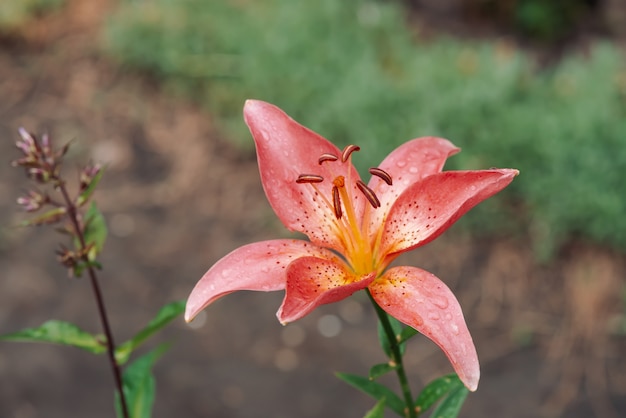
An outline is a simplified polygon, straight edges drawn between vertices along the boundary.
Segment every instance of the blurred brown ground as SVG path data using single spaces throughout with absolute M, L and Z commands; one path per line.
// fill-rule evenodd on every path
M 19 125 L 34 131 L 49 130 L 59 143 L 74 139 L 73 152 L 66 169 L 71 179 L 79 163 L 90 158 L 110 164 L 96 198 L 109 223 L 110 235 L 103 256 L 102 284 L 117 342 L 123 341 L 145 324 L 164 303 L 185 298 L 199 277 L 216 260 L 241 244 L 287 235 L 264 198 L 253 153 L 239 151 L 220 138 L 206 112 L 159 89 L 155 83 L 104 58 L 98 47 L 98 34 L 111 2 L 72 1 L 59 13 L 30 22 L 17 33 L 0 39 L 0 220 L 3 228 L 0 237 L 0 334 L 38 325 L 50 318 L 67 320 L 98 333 L 100 329 L 87 282 L 69 279 L 54 258 L 53 250 L 59 240 L 50 229 L 19 229 L 11 227 L 24 218 L 13 202 L 28 186 L 21 172 L 8 164 L 18 154 L 13 146 Z M 622 255 L 581 243 L 571 243 L 551 265 L 536 265 L 527 244 L 521 240 L 475 242 L 455 228 L 434 243 L 403 258 L 403 263 L 421 266 L 437 274 L 457 292 L 478 349 L 484 375 L 477 393 L 470 395 L 461 416 L 548 417 L 621 417 L 626 411 L 626 340 L 611 330 L 619 312 L 625 269 Z M 178 320 L 154 341 L 173 341 L 171 349 L 156 366 L 157 392 L 154 417 L 361 417 L 373 402 L 333 377 L 332 371 L 366 374 L 369 366 L 384 360 L 376 341 L 373 313 L 363 295 L 321 309 L 299 322 L 282 328 L 274 317 L 282 294 L 241 293 L 232 295 L 212 306 L 193 328 Z M 95 358 L 76 349 L 43 345 L 1 343 L 0 348 L 0 418 L 112 417 L 112 379 L 104 357 Z M 409 345 L 407 361 L 415 387 L 451 369 L 443 354 L 430 342 L 419 337 Z M 328 322 L 342 325 L 340 334 L 325 338 L 319 330 Z

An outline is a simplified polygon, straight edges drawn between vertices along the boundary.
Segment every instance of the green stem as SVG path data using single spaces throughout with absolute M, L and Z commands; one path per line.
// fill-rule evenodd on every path
M 115 356 L 115 346 L 113 338 L 113 334 L 110 326 L 104 301 L 96 273 L 85 254 L 82 260 L 88 265 L 87 269 L 98 310 L 98 312 L 105 335 L 107 352 L 115 383 L 116 389 L 119 395 L 122 418 L 130 418 L 129 410 L 125 394 L 123 388 L 123 382 L 122 375 L 119 364 Z M 69 195 L 64 183 L 61 179 L 57 179 L 57 187 L 60 191 L 65 201 L 69 219 L 72 224 L 80 244 L 80 248 L 82 253 L 87 247 L 83 230 L 80 225 L 78 218 L 77 209 Z
M 413 398 L 404 367 L 400 345 L 391 325 L 388 314 L 377 304 L 368 289 L 367 293 L 374 307 L 387 339 L 388 340 L 391 353 L 391 359 L 395 364 L 395 370 L 400 384 L 406 407 L 405 410 L 405 418 L 416 418 L 417 414 L 414 405 Z

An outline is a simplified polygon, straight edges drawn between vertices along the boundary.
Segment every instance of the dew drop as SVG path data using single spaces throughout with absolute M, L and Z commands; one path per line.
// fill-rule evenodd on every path
M 445 319 L 448 321 L 452 320 L 452 315 L 450 313 L 446 313 L 445 315 Z
M 222 277 L 227 278 L 232 275 L 232 270 L 230 269 L 225 269 L 221 271 L 221 273 Z
M 476 186 L 475 185 L 471 185 L 470 188 L 471 191 L 475 191 L 476 190 Z
M 409 168 L 409 172 L 413 174 L 416 174 L 418 172 L 418 168 L 414 166 L 412 166 Z
M 428 316 L 429 319 L 434 320 L 438 320 L 440 319 L 440 315 L 438 313 L 434 312 L 429 312 L 427 316 Z
M 396 165 L 400 168 L 404 168 L 406 165 L 407 164 L 406 161 L 402 160 L 400 160 L 396 162 Z
M 444 309 L 448 307 L 449 303 L 447 298 L 442 296 L 437 296 L 433 295 L 432 297 L 431 295 L 431 300 L 434 305 L 442 309 Z
M 452 331 L 455 335 L 459 335 L 459 329 L 457 325 L 453 323 L 450 326 L 452 330 Z
M 416 314 L 414 315 L 412 326 L 417 327 L 423 326 L 424 322 L 422 318 L 422 317 Z

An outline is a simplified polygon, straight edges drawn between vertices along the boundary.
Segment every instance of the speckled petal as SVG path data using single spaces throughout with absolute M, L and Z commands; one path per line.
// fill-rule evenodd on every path
M 334 249 L 343 253 L 345 249 L 337 232 L 337 226 L 332 204 L 332 180 L 340 174 L 351 181 L 353 194 L 359 194 L 354 183 L 360 178 L 355 168 L 349 162 L 344 164 L 339 161 L 325 163 L 320 165 L 318 161 L 321 154 L 333 154 L 341 157 L 341 152 L 337 147 L 321 136 L 296 122 L 276 106 L 261 101 L 247 100 L 244 109 L 244 118 L 255 141 L 260 172 L 263 186 L 268 199 L 273 209 L 287 228 L 304 233 L 316 244 Z M 324 178 L 324 182 L 315 184 L 297 184 L 296 180 L 300 174 L 320 175 Z M 361 217 L 365 198 L 356 203 L 357 216 Z
M 365 208 L 369 211 L 370 233 L 375 235 L 395 200 L 410 186 L 428 176 L 441 172 L 447 158 L 461 150 L 445 139 L 434 137 L 420 137 L 403 144 L 390 153 L 381 163 L 378 167 L 388 173 L 393 181 L 391 186 L 387 184 L 381 179 L 375 176 L 370 179 L 368 185 L 377 195 L 381 205 L 379 209 Z
M 356 277 L 348 271 L 343 263 L 314 257 L 302 257 L 290 264 L 287 273 L 287 283 L 285 297 L 282 305 L 277 314 L 281 323 L 285 324 L 300 319 L 321 305 L 339 301 L 368 286 L 375 277 L 374 273 L 363 277 Z
M 386 254 L 391 254 L 406 251 L 425 244 L 436 238 L 474 206 L 497 193 L 506 187 L 519 172 L 513 169 L 492 169 L 490 170 L 462 171 L 447 171 L 429 176 L 407 188 L 399 197 L 392 206 L 383 226 L 383 231 L 381 251 Z
M 300 257 L 316 257 L 325 258 L 339 262 L 338 257 L 329 251 L 302 240 L 271 240 L 251 244 L 238 248 L 221 259 L 202 277 L 191 292 L 186 305 L 185 320 L 190 321 L 203 309 L 211 303 L 221 297 L 238 290 L 270 291 L 281 290 L 285 288 L 287 275 L 287 266 L 292 262 Z
M 417 330 L 429 338 L 441 348 L 450 361 L 455 371 L 469 390 L 476 391 L 480 376 L 480 369 L 477 355 L 472 339 L 465 322 L 460 305 L 452 292 L 444 283 L 431 273 L 414 267 L 401 266 L 390 269 L 384 275 L 369 286 L 372 296 L 382 309 L 395 318 Z

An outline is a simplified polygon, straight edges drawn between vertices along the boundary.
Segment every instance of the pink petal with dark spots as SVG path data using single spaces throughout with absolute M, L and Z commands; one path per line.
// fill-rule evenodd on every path
M 290 264 L 287 273 L 287 283 L 285 297 L 282 305 L 277 314 L 281 323 L 285 324 L 300 319 L 321 305 L 339 301 L 368 286 L 375 277 L 374 272 L 364 277 L 356 277 L 346 270 L 344 263 L 313 257 L 302 257 Z
M 305 241 L 297 240 L 271 240 L 246 245 L 235 250 L 224 257 L 212 266 L 198 282 L 190 294 L 186 305 L 185 320 L 190 321 L 203 309 L 211 303 L 221 297 L 238 290 L 269 291 L 281 290 L 285 288 L 287 276 L 287 266 L 299 257 L 317 257 L 340 261 L 332 252 Z
M 463 171 L 446 171 L 429 176 L 414 184 L 405 190 L 393 204 L 383 226 L 381 252 L 390 254 L 407 251 L 430 242 L 446 230 L 464 214 L 477 204 L 499 192 L 509 184 L 519 172 L 513 169 L 493 169 L 491 170 Z
M 428 176 L 441 172 L 447 158 L 460 150 L 446 139 L 434 137 L 423 137 L 414 139 L 400 146 L 391 152 L 381 163 L 378 167 L 390 175 L 392 179 L 392 186 L 387 185 L 381 178 L 373 176 L 368 185 L 377 195 L 381 205 L 378 209 L 369 208 L 370 233 L 375 235 L 396 199 L 410 186 Z
M 452 292 L 444 283 L 431 273 L 414 267 L 403 266 L 390 269 L 379 279 L 374 282 L 369 288 L 373 298 L 389 315 L 410 326 L 429 338 L 441 348 L 450 361 L 455 371 L 469 390 L 473 391 L 477 389 L 480 376 L 480 369 L 477 355 L 472 339 L 465 322 L 460 305 Z
M 331 154 L 341 157 L 341 150 L 321 136 L 296 122 L 276 106 L 261 101 L 247 100 L 244 109 L 244 118 L 255 141 L 262 183 L 269 202 L 279 218 L 287 228 L 304 233 L 316 244 L 344 252 L 345 248 L 337 234 L 336 219 L 332 206 L 332 182 L 335 176 L 341 175 L 352 180 L 346 184 L 352 184 L 360 178 L 351 163 L 327 162 L 320 165 L 318 161 L 321 154 Z M 321 175 L 325 181 L 315 184 L 319 194 L 311 184 L 297 184 L 296 180 L 300 174 Z M 361 216 L 365 200 L 363 197 L 356 205 L 357 215 Z M 356 187 L 353 185 L 353 194 L 357 194 Z

